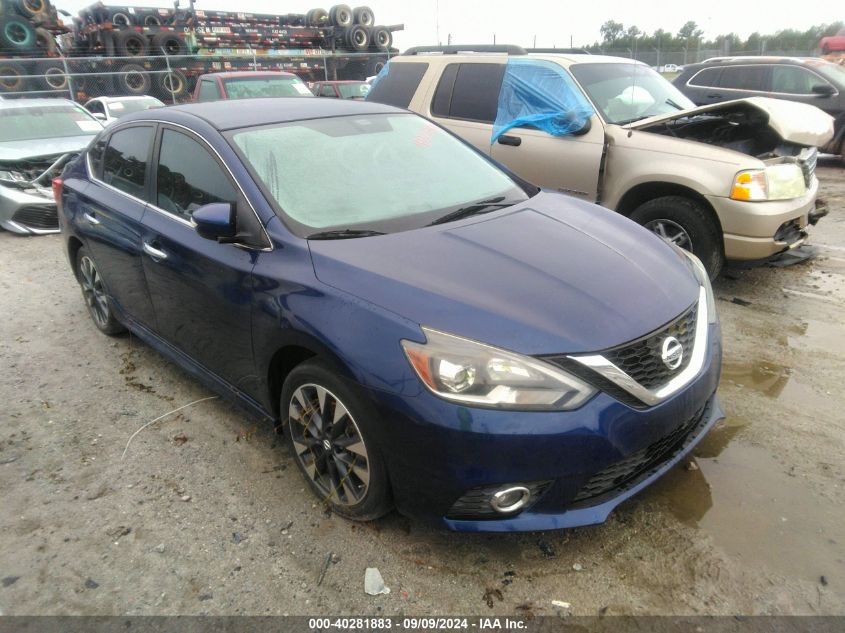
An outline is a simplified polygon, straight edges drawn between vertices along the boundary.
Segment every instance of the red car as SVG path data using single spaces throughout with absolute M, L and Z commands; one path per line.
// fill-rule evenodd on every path
M 344 81 L 326 81 L 316 82 L 312 89 L 314 94 L 319 97 L 324 97 L 363 100 L 369 91 L 370 85 L 363 81 L 357 81 L 348 80 Z
M 822 38 L 819 43 L 819 46 L 823 54 L 827 55 L 832 52 L 839 51 L 845 51 L 845 28 L 843 28 L 835 35 Z
M 239 71 L 203 74 L 198 78 L 193 97 L 193 102 L 203 102 L 230 99 L 237 99 L 267 97 L 314 97 L 312 93 L 299 77 L 291 73 L 278 71 Z

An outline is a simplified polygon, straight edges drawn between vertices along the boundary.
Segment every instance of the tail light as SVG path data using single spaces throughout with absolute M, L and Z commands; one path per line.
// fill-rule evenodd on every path
M 61 177 L 57 177 L 52 180 L 52 188 L 53 196 L 57 206 L 58 211 L 62 211 L 61 207 L 62 203 L 61 198 L 63 185 L 63 181 Z

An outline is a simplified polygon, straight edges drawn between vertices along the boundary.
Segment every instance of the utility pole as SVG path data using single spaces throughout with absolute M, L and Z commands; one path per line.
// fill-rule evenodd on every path
M 536 48 L 537 46 L 537 40 L 536 33 L 533 37 L 533 48 Z
M 496 35 L 494 32 L 493 37 L 493 43 L 495 46 L 496 42 Z

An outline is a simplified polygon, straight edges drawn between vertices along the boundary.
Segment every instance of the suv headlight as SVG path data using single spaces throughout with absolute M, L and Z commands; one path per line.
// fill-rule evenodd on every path
M 736 174 L 730 196 L 734 200 L 757 201 L 794 199 L 806 194 L 806 187 L 803 173 L 800 166 L 794 163 L 780 163 L 774 165 L 770 165 L 761 170 L 747 170 Z
M 700 284 L 705 290 L 707 306 L 707 313 L 708 323 L 716 323 L 718 319 L 712 285 L 705 267 L 698 257 L 688 250 L 677 249 L 687 257 L 691 269 Z
M 597 392 L 594 388 L 561 369 L 536 359 L 423 327 L 427 340 L 424 344 L 406 340 L 400 342 L 416 373 L 429 390 L 442 398 L 475 406 L 521 410 L 569 410 L 579 408 Z

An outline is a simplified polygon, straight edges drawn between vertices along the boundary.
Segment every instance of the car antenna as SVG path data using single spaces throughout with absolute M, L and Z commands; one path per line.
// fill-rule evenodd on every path
M 631 64 L 632 68 L 632 78 L 631 102 L 633 107 L 635 95 L 636 81 L 636 60 L 634 59 Z M 629 126 L 627 137 L 630 138 L 632 135 L 632 131 Z

